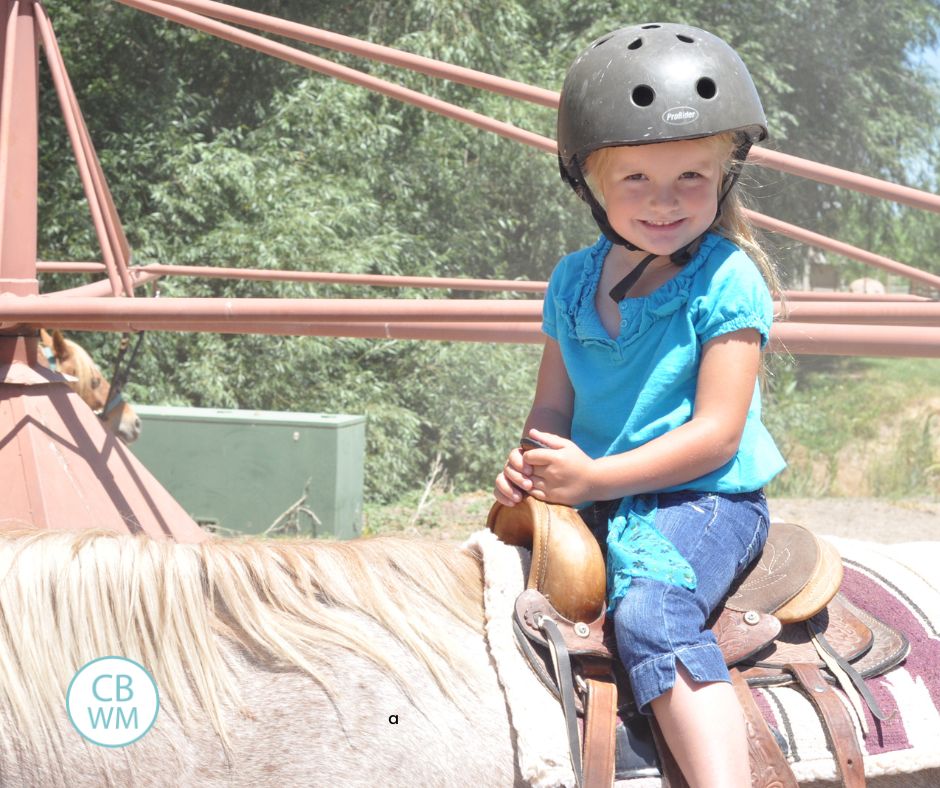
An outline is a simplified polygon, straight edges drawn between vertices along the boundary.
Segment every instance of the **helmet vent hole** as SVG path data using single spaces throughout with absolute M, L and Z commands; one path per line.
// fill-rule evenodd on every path
M 643 44 L 642 38 L 637 38 L 626 47 L 630 50 L 635 50 L 640 48 Z
M 680 34 L 677 34 L 677 39 L 682 42 L 687 43 L 694 43 L 694 39 L 688 36 Z
M 597 48 L 604 44 L 612 38 L 613 34 L 612 33 L 602 37 L 593 43 L 592 48 Z
M 631 96 L 633 103 L 637 106 L 642 107 L 646 107 L 652 104 L 655 98 L 655 93 L 653 89 L 646 85 L 639 85 L 633 89 Z
M 702 77 L 696 84 L 696 90 L 699 96 L 704 99 L 713 99 L 717 93 L 717 87 L 714 81 L 707 77 Z
M 657 24 L 649 24 L 641 26 L 641 29 L 657 29 L 661 27 L 661 25 Z

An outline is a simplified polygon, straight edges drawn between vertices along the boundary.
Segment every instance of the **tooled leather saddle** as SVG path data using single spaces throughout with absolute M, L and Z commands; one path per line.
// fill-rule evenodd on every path
M 906 638 L 838 594 L 842 578 L 842 561 L 833 546 L 796 524 L 774 523 L 762 553 L 740 578 L 710 622 L 732 676 L 732 682 L 746 717 L 753 788 L 798 786 L 777 739 L 758 710 L 749 687 L 793 684 L 801 688 L 817 708 L 842 780 L 848 788 L 861 788 L 865 783 L 864 767 L 853 715 L 865 733 L 864 703 L 880 721 L 887 717 L 862 680 L 885 672 L 905 659 L 909 648 Z M 566 720 L 578 786 L 610 786 L 615 775 L 617 687 L 612 637 L 605 637 L 606 577 L 600 545 L 574 509 L 526 497 L 514 507 L 492 506 L 487 524 L 504 542 L 532 549 L 532 565 L 525 590 L 516 601 L 514 622 L 522 649 L 541 678 L 560 697 Z M 687 786 L 653 722 L 652 733 L 664 786 Z M 833 686 L 840 686 L 854 713 L 842 701 Z M 579 736 L 578 716 L 583 717 L 583 736 Z

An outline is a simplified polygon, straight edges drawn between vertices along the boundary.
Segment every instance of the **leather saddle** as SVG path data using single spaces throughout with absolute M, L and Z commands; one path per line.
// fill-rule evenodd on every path
M 865 734 L 863 702 L 877 719 L 887 718 L 862 680 L 882 673 L 902 662 L 909 649 L 906 638 L 837 594 L 842 578 L 842 560 L 832 545 L 795 524 L 773 523 L 764 550 L 732 588 L 722 607 L 713 614 L 710 624 L 729 668 L 748 725 L 753 788 L 797 786 L 779 743 L 756 706 L 749 686 L 797 685 L 805 691 L 818 710 L 844 784 L 850 788 L 865 786 L 864 767 L 852 715 L 832 687 L 838 684 L 844 691 Z M 486 523 L 504 542 L 532 549 L 532 565 L 525 590 L 516 601 L 515 622 L 521 645 L 539 675 L 560 697 L 568 723 L 573 765 L 581 786 L 611 786 L 614 776 L 616 689 L 612 638 L 605 638 L 606 574 L 598 541 L 574 509 L 526 497 L 514 507 L 493 506 Z M 664 786 L 688 785 L 652 724 Z M 577 712 L 584 715 L 584 743 L 579 744 L 576 726 L 571 720 Z M 556 677 L 547 676 L 545 650 L 549 650 Z

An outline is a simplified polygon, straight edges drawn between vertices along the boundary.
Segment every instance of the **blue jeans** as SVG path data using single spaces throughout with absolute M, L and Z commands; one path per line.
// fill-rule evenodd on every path
M 649 703 L 675 685 L 678 659 L 696 682 L 730 681 L 729 674 L 713 634 L 706 626 L 706 620 L 727 594 L 735 578 L 757 557 L 767 538 L 770 519 L 763 491 L 738 494 L 722 494 L 681 491 L 658 494 L 655 527 L 693 567 L 698 580 L 695 591 L 645 578 L 635 578 L 614 612 L 614 625 L 619 655 L 628 673 L 638 708 L 643 713 L 650 714 Z

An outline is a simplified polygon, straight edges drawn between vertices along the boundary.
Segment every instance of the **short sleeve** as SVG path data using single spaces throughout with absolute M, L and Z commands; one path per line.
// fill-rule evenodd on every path
M 746 328 L 756 329 L 761 334 L 761 347 L 765 347 L 769 339 L 773 316 L 773 302 L 768 288 L 755 263 L 743 251 L 735 250 L 712 266 L 705 291 L 695 299 L 694 328 L 702 345 L 718 336 Z

